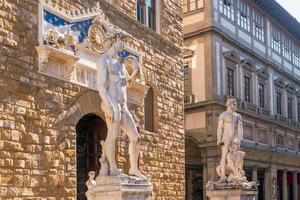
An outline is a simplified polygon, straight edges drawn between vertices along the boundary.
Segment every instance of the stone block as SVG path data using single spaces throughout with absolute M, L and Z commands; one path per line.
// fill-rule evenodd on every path
M 221 190 L 207 191 L 206 194 L 210 199 L 211 200 L 255 200 L 256 194 L 257 196 L 257 192 L 256 190 L 252 190 L 234 189 L 223 189 L 225 190 Z
M 20 135 L 19 131 L 13 130 L 11 132 L 11 140 L 15 141 L 19 141 L 20 137 Z
M 22 148 L 20 143 L 8 141 L 4 141 L 3 149 L 7 150 L 8 151 L 23 151 L 23 148 Z
M 143 200 L 147 200 L 152 194 L 152 187 L 151 183 L 147 180 L 129 176 L 125 175 L 122 175 L 118 176 L 98 176 L 96 179 L 96 185 L 93 191 L 92 191 L 95 198 L 95 200 L 107 200 L 108 195 L 110 198 L 110 200 L 125 200 L 130 199 Z
M 14 129 L 15 129 L 15 122 L 13 121 L 5 120 L 4 125 L 5 128 Z
M 19 106 L 15 106 L 15 111 L 17 114 L 24 115 L 26 112 L 26 108 Z
M 25 141 L 23 142 L 35 144 L 39 144 L 40 139 L 39 141 L 39 135 L 32 133 L 29 132 L 25 134 Z
M 25 168 L 25 160 L 15 160 L 14 163 L 15 167 L 18 168 Z

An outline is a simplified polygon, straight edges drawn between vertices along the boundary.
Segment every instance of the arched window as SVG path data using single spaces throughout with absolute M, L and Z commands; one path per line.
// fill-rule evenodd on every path
M 145 106 L 144 110 L 145 114 L 145 130 L 149 131 L 154 132 L 154 103 L 153 90 L 150 86 L 147 92 L 147 95 L 146 95 L 144 104 Z

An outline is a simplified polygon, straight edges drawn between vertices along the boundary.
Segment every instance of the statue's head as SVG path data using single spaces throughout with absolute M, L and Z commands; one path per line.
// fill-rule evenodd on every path
M 119 32 L 115 34 L 112 39 L 113 40 L 112 45 L 114 45 L 115 50 L 120 51 L 122 51 L 124 48 L 124 42 L 127 37 L 127 35 L 126 34 L 122 32 Z
M 90 171 L 88 174 L 88 175 L 90 179 L 94 179 L 95 177 L 95 171 Z
M 229 108 L 234 111 L 238 110 L 237 109 L 237 100 L 233 98 L 231 98 L 227 100 L 226 103 L 227 108 Z

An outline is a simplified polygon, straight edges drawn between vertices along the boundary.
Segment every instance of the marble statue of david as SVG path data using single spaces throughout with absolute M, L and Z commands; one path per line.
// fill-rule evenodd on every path
M 126 133 L 130 140 L 129 147 L 130 164 L 129 175 L 145 178 L 141 173 L 138 167 L 138 160 L 140 149 L 140 136 L 137 130 L 137 128 L 132 116 L 127 107 L 127 96 L 126 92 L 127 84 L 134 80 L 140 69 L 136 61 L 135 63 L 137 67 L 130 76 L 124 65 L 123 59 L 118 56 L 118 53 L 122 51 L 124 47 L 124 40 L 127 36 L 121 32 L 111 32 L 108 39 L 111 40 L 111 45 L 101 56 L 97 65 L 97 89 L 102 100 L 101 107 L 105 114 L 108 131 L 107 137 L 103 145 L 103 151 L 109 167 L 107 175 L 116 176 L 121 174 L 121 172 L 117 167 L 115 159 L 115 143 L 118 135 L 121 129 Z

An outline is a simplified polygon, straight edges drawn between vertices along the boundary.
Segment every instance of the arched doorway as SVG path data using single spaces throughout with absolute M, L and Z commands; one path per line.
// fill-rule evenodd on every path
M 100 168 L 99 158 L 101 157 L 102 149 L 100 142 L 101 140 L 105 140 L 107 133 L 107 127 L 105 121 L 98 116 L 94 114 L 87 114 L 82 117 L 77 124 L 76 127 L 77 139 L 76 137 L 77 167 L 77 200 L 86 200 L 85 193 L 87 189 L 85 184 L 88 178 L 88 171 L 95 171 L 97 176 Z
M 203 165 L 201 155 L 201 151 L 198 146 L 196 142 L 193 138 L 186 138 L 185 141 L 185 150 L 186 154 L 185 159 L 185 165 L 186 187 L 186 200 L 200 200 L 204 199 L 203 196 L 203 184 L 204 186 L 203 179 Z

